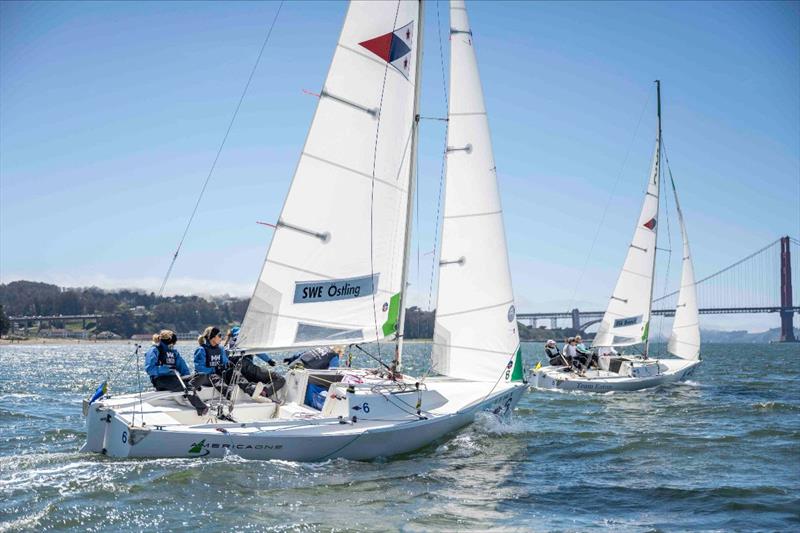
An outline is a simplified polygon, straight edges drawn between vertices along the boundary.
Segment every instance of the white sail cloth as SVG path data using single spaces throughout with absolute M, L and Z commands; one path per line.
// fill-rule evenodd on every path
M 672 184 L 680 226 L 683 245 L 682 271 L 680 289 L 672 329 L 667 348 L 668 352 L 684 359 L 695 360 L 699 358 L 700 350 L 700 339 L 699 316 L 694 271 L 686 227 L 682 211 L 679 204 L 674 182 Z
M 275 349 L 336 343 L 370 342 L 393 334 L 399 310 L 408 196 L 417 63 L 419 2 L 415 1 L 372 2 L 351 2 L 318 106 L 259 279 L 243 322 L 239 346 L 245 349 Z
M 448 148 L 437 304 L 432 360 L 434 371 L 442 375 L 478 381 L 497 382 L 505 372 L 507 380 L 511 373 L 508 364 L 518 347 L 519 342 L 503 220 L 488 122 L 468 18 L 463 1 L 451 1 L 451 46 Z
M 615 346 L 627 346 L 646 342 L 649 329 L 654 269 L 656 254 L 660 174 L 660 128 L 659 126 L 648 186 L 642 207 L 623 267 L 592 346 L 602 347 Z

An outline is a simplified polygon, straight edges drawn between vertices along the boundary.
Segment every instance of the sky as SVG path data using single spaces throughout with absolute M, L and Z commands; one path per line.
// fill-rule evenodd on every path
M 711 274 L 784 235 L 800 236 L 800 2 L 474 2 L 468 7 L 493 138 L 518 312 L 605 308 L 629 244 L 641 204 L 655 137 L 655 79 L 662 80 L 663 136 L 687 224 L 698 278 Z M 0 7 L 0 283 L 26 278 L 71 286 L 127 287 L 158 290 L 278 6 L 276 2 L 1 2 Z M 286 2 L 283 7 L 174 268 L 165 292 L 249 296 L 260 271 L 272 230 L 255 222 L 278 218 L 317 100 L 303 91 L 320 91 L 347 8 L 342 2 Z M 427 309 L 434 246 L 444 124 L 423 120 L 420 133 L 417 223 L 414 232 L 410 302 Z M 442 62 L 447 63 L 448 3 L 427 2 L 421 115 L 441 117 L 446 115 Z M 760 330 L 779 326 L 777 315 L 745 316 L 703 316 L 703 328 Z M 661 255 L 670 260 L 672 279 L 660 280 L 655 294 L 678 285 L 679 253 Z

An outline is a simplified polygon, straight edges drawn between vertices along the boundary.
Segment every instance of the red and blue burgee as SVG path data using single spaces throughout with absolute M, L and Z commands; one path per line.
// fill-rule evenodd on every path
M 408 79 L 410 74 L 413 31 L 413 21 L 394 31 L 359 43 L 359 45 L 365 48 L 380 58 L 393 66 L 399 71 Z
M 651 218 L 650 220 L 643 224 L 643 226 L 651 230 L 655 230 L 653 229 L 655 228 L 657 223 L 655 218 Z

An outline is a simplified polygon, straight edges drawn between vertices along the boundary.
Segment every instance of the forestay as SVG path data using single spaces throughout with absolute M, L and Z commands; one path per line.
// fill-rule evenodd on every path
M 516 357 L 517 367 L 512 369 L 509 364 L 518 348 L 519 342 L 502 214 L 489 129 L 470 27 L 463 1 L 452 1 L 450 10 L 451 39 L 450 88 L 447 164 L 436 317 L 432 360 L 434 371 L 447 376 L 496 383 L 503 375 L 508 380 L 521 376 L 520 360 Z
M 683 245 L 682 272 L 680 289 L 672 329 L 667 348 L 668 352 L 684 359 L 695 360 L 699 358 L 700 344 L 699 314 L 698 310 L 695 279 L 687 231 L 682 211 L 680 207 L 674 181 L 671 180 L 679 221 Z
M 399 311 L 410 168 L 417 62 L 419 2 L 413 1 L 377 2 L 351 2 L 308 136 L 242 327 L 239 345 L 245 349 L 276 349 L 336 343 L 369 342 L 394 334 Z
M 660 118 L 655 150 L 647 189 L 641 211 L 623 267 L 592 346 L 606 347 L 611 346 L 627 346 L 646 342 L 649 328 L 656 249 L 659 199 L 660 165 Z

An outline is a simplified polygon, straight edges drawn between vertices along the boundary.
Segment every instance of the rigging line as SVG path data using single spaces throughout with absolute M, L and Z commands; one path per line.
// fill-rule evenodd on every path
M 384 74 L 382 83 L 378 108 L 379 112 L 376 121 L 375 144 L 374 142 L 373 156 L 372 175 L 370 195 L 370 265 L 371 276 L 374 278 L 374 198 L 378 147 L 380 136 L 380 127 L 383 114 L 382 112 L 388 71 L 390 64 L 387 62 L 384 67 Z M 376 342 L 378 350 L 378 359 L 381 355 L 381 345 L 377 320 L 376 295 L 377 290 L 373 290 L 371 295 L 374 321 Z M 400 5 L 400 0 L 398 0 L 392 28 L 396 28 Z M 419 65 L 415 65 L 416 69 L 415 76 L 419 75 Z M 417 28 L 417 35 L 419 35 L 420 28 Z M 417 37 L 417 46 L 419 46 L 419 40 Z M 402 294 L 405 288 L 400 288 Z M 409 189 L 408 194 L 412 194 Z M 405 255 L 405 246 L 403 252 Z
M 437 28 L 440 57 L 441 70 L 442 74 L 443 88 L 444 97 L 447 109 L 449 109 L 449 103 L 448 99 L 446 78 L 444 66 L 444 57 L 442 41 L 441 34 L 441 27 L 439 11 L 439 0 L 437 0 L 436 4 L 437 16 Z
M 646 99 L 629 145 L 621 167 L 605 205 L 599 223 L 596 228 L 594 237 L 580 274 L 572 292 L 570 308 L 573 308 L 575 303 L 575 297 L 585 274 L 586 269 L 593 253 L 594 248 L 612 200 L 615 196 L 616 191 L 627 163 L 633 144 L 635 140 L 645 112 L 652 97 L 651 91 L 648 91 Z
M 142 346 L 137 344 L 137 347 L 134 353 L 129 356 L 121 365 L 116 366 L 114 371 L 108 375 L 107 380 L 110 384 L 111 380 L 111 376 L 117 377 L 121 377 L 128 368 L 134 357 L 137 357 L 138 351 Z
M 431 271 L 429 285 L 429 291 L 427 309 L 431 312 L 432 298 L 432 294 L 435 276 L 435 267 L 437 263 L 437 250 L 439 243 L 439 225 L 442 206 L 442 198 L 444 181 L 446 166 L 447 140 L 449 132 L 449 119 L 445 124 L 444 147 L 441 160 L 439 187 L 436 208 L 436 213 L 434 231 L 434 244 L 431 262 Z M 439 1 L 437 0 L 436 4 L 437 22 L 437 27 L 443 88 L 443 93 L 446 107 L 445 114 L 447 115 L 449 111 L 449 103 L 447 91 L 446 75 L 444 61 L 444 55 L 442 41 L 441 22 L 439 8 Z
M 671 263 L 672 244 L 669 211 L 669 195 L 664 193 L 664 207 L 666 224 L 667 240 L 669 244 L 669 248 L 667 256 L 667 265 L 665 271 L 665 277 L 663 287 L 663 294 L 662 298 L 666 296 L 669 278 Z M 660 316 L 658 336 L 659 340 L 664 339 L 662 335 L 665 316 Z M 662 181 L 661 186 L 664 187 L 663 170 L 659 164 L 659 177 Z M 672 175 L 669 164 L 665 156 L 665 161 L 671 181 Z M 663 136 L 661 136 L 661 146 L 663 149 Z M 666 346 L 662 345 L 662 350 L 666 350 Z M 673 187 L 674 192 L 674 182 L 672 182 Z M 676 203 L 677 206 L 677 198 Z M 652 309 L 652 301 L 651 306 Z
M 480 402 L 486 400 L 492 393 L 503 378 L 507 370 L 507 366 L 503 368 L 503 369 L 500 375 L 493 386 Z M 516 352 L 520 348 L 520 344 L 514 351 L 509 361 L 513 364 L 514 359 Z M 524 370 L 523 373 L 524 375 Z
M 377 362 L 389 371 L 392 372 L 391 368 L 379 358 L 368 352 L 362 348 L 357 344 L 350 345 L 353 346 Z
M 725 272 L 735 267 L 761 253 L 780 242 L 780 237 L 762 248 L 742 259 L 724 268 L 719 271 L 704 278 L 695 283 L 698 284 Z M 662 146 L 664 151 L 665 161 L 669 170 L 669 164 L 666 146 L 662 138 Z
M 699 280 L 694 284 L 699 286 L 699 284 L 724 273 L 732 269 L 749 260 L 779 243 L 781 239 L 777 239 L 769 244 L 744 258 L 715 273 Z M 678 290 L 671 293 L 654 301 L 654 303 L 663 300 L 664 298 L 672 296 L 678 293 Z
M 255 62 L 240 97 L 230 121 L 200 192 L 183 233 L 161 285 L 158 293 L 158 297 L 162 296 L 167 282 L 170 276 L 182 246 L 195 216 L 214 171 L 222 151 L 242 104 L 246 94 L 274 28 L 285 0 L 281 0 L 277 10 L 258 54 Z
M 139 403 L 141 423 L 144 427 L 143 400 L 142 395 L 141 372 L 139 366 L 139 353 L 140 345 L 137 345 L 136 352 L 137 355 L 136 360 L 136 366 L 137 384 L 139 396 Z M 135 424 L 135 416 L 136 410 L 134 405 L 133 412 L 132 426 L 136 425 Z

